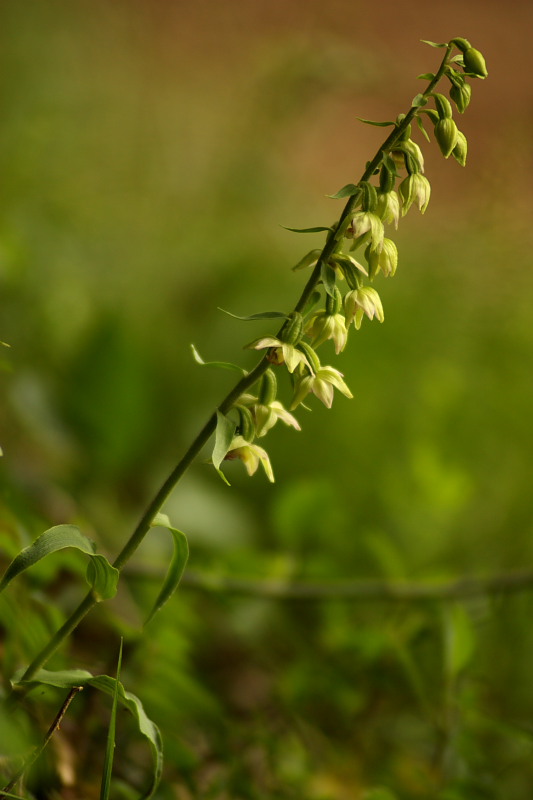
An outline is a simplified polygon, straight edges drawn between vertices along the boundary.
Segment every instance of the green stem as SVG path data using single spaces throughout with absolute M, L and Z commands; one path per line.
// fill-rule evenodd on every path
M 209 418 L 181 459 L 169 475 L 149 504 L 132 534 L 114 561 L 114 566 L 120 570 L 132 556 L 150 529 L 152 521 L 163 505 L 169 495 L 215 431 L 217 418 L 215 411 Z M 295 312 L 302 312 L 306 306 L 321 277 L 321 269 L 338 247 L 344 233 L 346 221 L 354 211 L 360 198 L 360 191 L 349 198 L 332 232 L 329 236 L 313 270 L 294 308 Z M 29 681 L 59 647 L 97 602 L 93 595 L 89 593 L 53 637 L 45 648 L 36 656 L 20 679 L 21 682 Z M 385 154 L 391 151 L 416 114 L 419 108 L 412 106 L 399 125 L 398 123 L 367 165 L 360 181 L 365 181 L 370 179 L 378 168 Z M 226 396 L 217 408 L 223 414 L 228 412 L 238 398 L 258 381 L 270 365 L 266 356 L 263 356 L 254 369 L 245 375 Z M 431 93 L 443 75 L 453 46 L 449 44 L 439 69 L 425 91 L 424 97 Z M 283 325 L 277 336 L 282 336 Z

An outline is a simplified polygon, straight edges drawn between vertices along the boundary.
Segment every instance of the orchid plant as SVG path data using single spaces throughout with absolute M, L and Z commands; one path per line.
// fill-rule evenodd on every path
M 385 226 L 397 228 L 400 220 L 415 205 L 423 215 L 430 200 L 431 186 L 424 172 L 424 160 L 420 146 L 411 138 L 415 124 L 427 141 L 431 140 L 427 128 L 433 128 L 433 135 L 444 157 L 465 165 L 468 142 L 453 118 L 453 105 L 461 115 L 471 100 L 471 81 L 488 76 L 484 58 L 465 38 L 455 38 L 446 43 L 425 42 L 445 51 L 437 70 L 419 76 L 428 86 L 414 97 L 407 112 L 392 121 L 379 122 L 360 120 L 366 124 L 392 128 L 356 183 L 349 183 L 330 197 L 347 201 L 335 225 L 291 230 L 301 234 L 325 233 L 324 246 L 306 253 L 294 269 L 312 271 L 294 307 L 291 311 L 269 311 L 244 318 L 248 320 L 279 320 L 280 327 L 276 333 L 266 333 L 245 346 L 262 354 L 260 360 L 250 372 L 230 363 L 206 362 L 239 371 L 241 377 L 220 403 L 148 505 L 140 521 L 112 564 L 95 551 L 95 546 L 74 525 L 59 525 L 43 533 L 35 542 L 15 557 L 0 582 L 2 592 L 14 577 L 50 553 L 66 547 L 75 547 L 90 557 L 87 575 L 90 591 L 39 654 L 13 678 L 12 704 L 20 700 L 38 683 L 68 688 L 90 684 L 111 694 L 130 709 L 139 722 L 140 732 L 148 738 L 155 758 L 154 776 L 147 797 L 154 793 L 161 771 L 161 741 L 156 725 L 146 718 L 139 700 L 124 690 L 118 679 L 77 670 L 54 673 L 42 668 L 95 604 L 114 596 L 120 572 L 153 526 L 165 527 L 173 537 L 175 553 L 162 587 L 147 623 L 177 588 L 188 557 L 187 539 L 160 510 L 166 499 L 214 433 L 211 463 L 227 483 L 222 468 L 226 461 L 241 460 L 249 475 L 256 473 L 260 464 L 270 482 L 275 478 L 267 451 L 256 441 L 263 440 L 278 421 L 299 431 L 300 423 L 293 414 L 312 393 L 329 409 L 333 405 L 335 389 L 349 399 L 353 396 L 340 370 L 321 362 L 317 351 L 325 342 L 332 341 L 336 355 L 346 349 L 352 326 L 359 331 L 365 317 L 384 322 L 383 306 L 375 282 L 396 275 L 399 253 Z M 277 398 L 278 377 L 285 372 L 292 388 L 287 407 Z M 448 97 L 436 89 L 443 80 L 448 82 Z M 197 362 L 206 365 L 194 347 L 192 352 Z

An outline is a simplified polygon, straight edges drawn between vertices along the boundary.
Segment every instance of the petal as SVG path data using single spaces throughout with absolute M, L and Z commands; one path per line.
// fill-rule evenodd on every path
M 294 394 L 290 409 L 291 410 L 295 409 L 303 400 L 312 389 L 312 382 L 316 379 L 312 376 L 304 376 L 296 385 Z
M 285 363 L 290 373 L 292 373 L 300 363 L 307 363 L 307 360 L 304 354 L 293 346 L 283 342 L 282 347 L 283 355 Z
M 245 346 L 245 349 L 254 349 L 258 350 L 267 348 L 281 346 L 282 344 L 279 339 L 275 338 L 276 337 L 266 336 L 258 339 Z
M 319 375 L 319 380 L 326 381 L 333 386 L 350 399 L 354 397 L 343 379 L 342 373 L 331 367 L 325 367 L 321 368 Z
M 300 432 L 301 428 L 295 417 L 286 410 L 279 401 L 273 401 L 270 406 L 270 407 L 277 417 L 279 419 L 287 425 L 294 427 L 294 428 Z
M 312 390 L 315 395 L 327 408 L 331 408 L 334 396 L 334 392 L 333 387 L 329 381 L 316 378 L 313 384 Z

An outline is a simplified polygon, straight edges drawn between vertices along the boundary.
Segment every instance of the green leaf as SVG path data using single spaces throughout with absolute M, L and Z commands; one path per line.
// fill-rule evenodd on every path
M 417 76 L 418 79 L 432 81 L 435 77 L 435 73 L 429 72 L 428 73 L 424 73 Z
M 194 360 L 199 364 L 203 366 L 216 367 L 239 372 L 242 375 L 246 375 L 247 371 L 243 368 L 237 365 L 230 362 L 213 361 L 207 362 L 204 361 L 193 344 L 190 345 Z
M 420 116 L 417 115 L 416 118 L 417 123 L 419 128 L 424 136 L 428 142 L 430 142 L 430 138 L 428 133 L 424 126 L 423 122 Z
M 123 684 L 108 675 L 93 676 L 89 671 L 77 669 L 53 672 L 42 668 L 28 681 L 24 681 L 20 685 L 34 685 L 42 684 L 62 688 L 69 688 L 89 685 L 113 696 L 117 685 L 119 702 L 127 708 L 136 720 L 139 732 L 148 739 L 152 752 L 154 763 L 151 786 L 143 796 L 141 800 L 149 800 L 153 795 L 160 781 L 163 764 L 163 751 L 161 734 L 156 725 L 148 718 L 140 700 L 133 694 L 125 690 Z M 16 676 L 11 683 L 17 684 Z M 16 674 L 23 674 L 24 668 Z
M 107 739 L 100 793 L 100 800 L 109 800 L 110 789 L 113 761 L 115 745 L 116 722 L 118 699 L 118 691 L 122 659 L 123 640 L 121 637 L 117 668 L 115 686 L 113 693 L 113 700 Z
M 119 571 L 109 563 L 109 562 L 103 555 L 95 554 L 91 558 L 88 564 L 86 574 L 86 579 L 98 601 L 110 599 L 116 595 L 119 577 Z
M 229 450 L 235 431 L 236 427 L 235 423 L 230 420 L 223 414 L 217 410 L 217 424 L 215 434 L 215 443 L 212 455 L 213 464 L 218 471 L 219 467 Z
M 436 43 L 429 40 L 419 40 L 423 43 L 435 48 L 444 48 L 448 47 L 448 43 Z
M 327 195 L 325 196 L 331 199 L 340 199 L 353 196 L 360 192 L 360 187 L 352 183 L 350 183 L 341 188 L 339 191 L 334 194 Z
M 222 308 L 218 307 L 218 311 L 219 310 L 233 318 L 238 319 L 242 321 L 253 321 L 265 319 L 273 319 L 280 318 L 287 319 L 288 315 L 284 312 L 272 311 L 262 312 L 248 316 L 242 316 L 234 314 Z
M 35 564 L 49 554 L 68 547 L 73 547 L 91 556 L 95 554 L 95 544 L 81 533 L 75 525 L 65 524 L 52 527 L 39 536 L 32 544 L 22 550 L 9 565 L 0 583 L 0 592 L 4 590 L 11 581 L 22 572 Z
M 313 249 L 306 254 L 291 270 L 295 271 L 305 268 L 316 262 L 322 251 L 319 249 Z
M 393 121 L 382 121 L 384 122 L 375 121 L 359 117 L 356 117 L 359 121 L 365 124 L 378 127 L 382 127 L 395 126 L 396 123 Z
M 294 228 L 281 225 L 281 227 L 288 231 L 302 234 L 309 233 L 327 232 L 331 232 L 334 230 L 330 227 L 326 227 L 322 226 L 306 228 L 302 229 Z
M 152 620 L 155 615 L 170 598 L 179 585 L 189 557 L 189 550 L 187 538 L 183 532 L 171 526 L 169 519 L 165 514 L 157 514 L 151 526 L 157 526 L 166 528 L 171 534 L 173 538 L 174 551 L 172 559 L 160 591 L 158 596 L 144 624 L 145 626 Z
M 411 105 L 411 107 L 416 107 L 418 108 L 423 106 L 427 104 L 428 100 L 427 99 L 423 94 L 419 93 L 413 99 Z
M 335 297 L 336 274 L 334 268 L 328 264 L 324 263 L 321 269 L 321 277 L 324 287 L 326 291 L 330 296 Z

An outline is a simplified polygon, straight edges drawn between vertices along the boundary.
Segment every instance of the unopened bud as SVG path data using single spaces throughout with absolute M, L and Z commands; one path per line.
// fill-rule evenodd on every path
M 335 285 L 333 296 L 327 293 L 326 300 L 326 310 L 327 314 L 331 316 L 339 313 L 342 306 L 342 297 L 339 290 Z
M 377 192 L 374 185 L 367 181 L 364 181 L 359 184 L 362 190 L 362 197 L 361 206 L 363 211 L 368 211 L 372 212 L 375 210 L 377 203 Z
M 474 75 L 482 79 L 486 78 L 488 74 L 484 57 L 479 51 L 473 48 L 469 48 L 464 52 L 463 59 L 465 71 Z
M 457 144 L 458 136 L 458 130 L 454 121 L 450 117 L 445 119 L 441 119 L 436 125 L 434 130 L 436 139 L 445 158 L 448 158 Z
M 434 93 L 433 96 L 435 103 L 436 109 L 438 113 L 440 119 L 451 118 L 452 116 L 452 108 L 447 98 L 443 95 L 439 93 Z
M 450 96 L 456 105 L 459 112 L 463 113 L 469 104 L 471 96 L 471 85 L 464 83 L 461 85 L 453 84 L 450 89 Z
M 312 371 L 316 374 L 320 369 L 320 361 L 318 356 L 314 349 L 307 342 L 301 341 L 298 345 L 298 349 L 306 356 L 307 362 L 310 366 Z
M 301 338 L 303 331 L 303 319 L 301 314 L 297 312 L 292 312 L 282 332 L 281 339 L 284 342 L 288 344 L 295 345 Z
M 239 405 L 235 407 L 239 415 L 238 430 L 238 434 L 242 436 L 247 442 L 252 442 L 255 437 L 255 427 L 253 417 L 249 408 Z
M 385 194 L 393 190 L 394 188 L 396 177 L 392 170 L 387 167 L 386 165 L 382 165 L 380 172 L 379 188 L 381 193 Z M 378 202 L 379 204 L 379 197 Z
M 462 167 L 466 165 L 467 150 L 468 148 L 466 136 L 460 131 L 457 132 L 458 135 L 457 142 L 451 154 L 455 159 Z
M 260 383 L 258 395 L 259 404 L 266 406 L 268 406 L 275 400 L 277 392 L 277 380 L 273 370 L 267 368 L 267 370 L 262 377 Z

